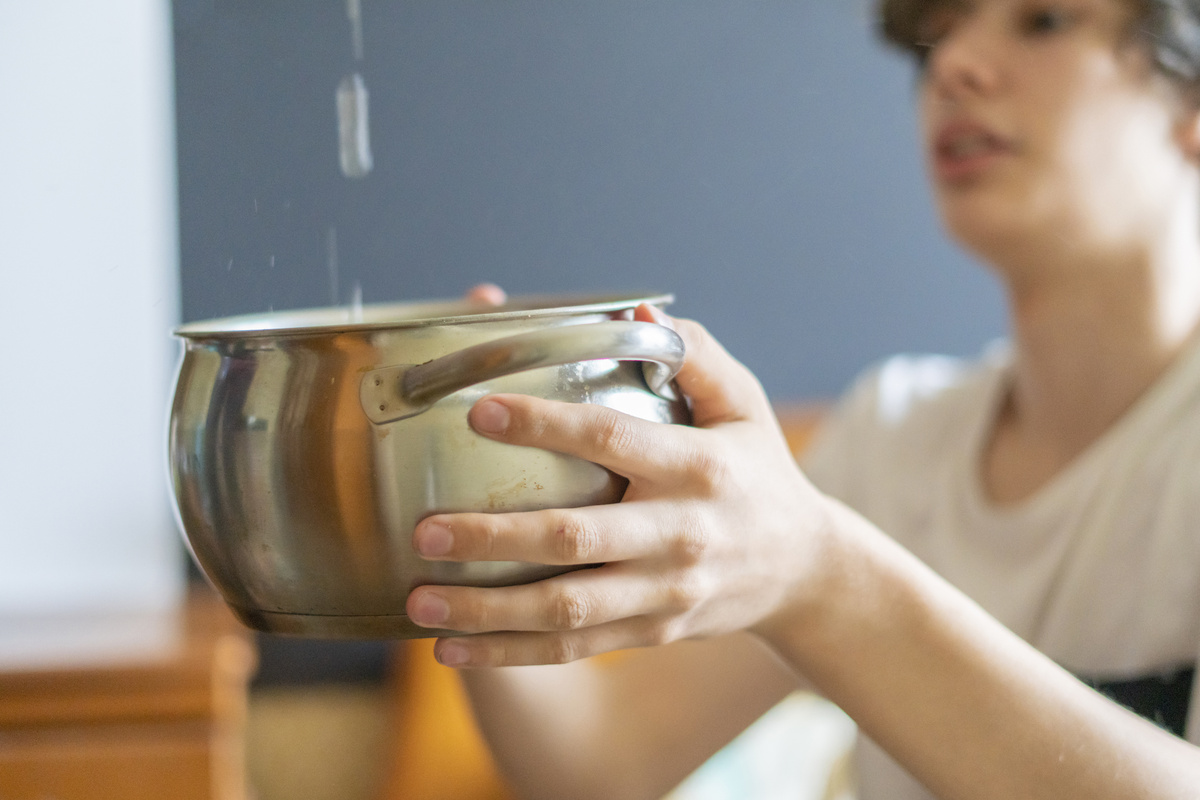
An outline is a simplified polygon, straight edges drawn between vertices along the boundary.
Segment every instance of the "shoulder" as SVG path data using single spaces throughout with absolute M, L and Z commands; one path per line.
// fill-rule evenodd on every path
M 959 445 L 990 410 L 997 383 L 1008 370 L 1008 348 L 994 345 L 982 358 L 972 360 L 936 355 L 896 355 L 874 365 L 859 376 L 822 424 L 804 458 L 804 469 L 820 488 L 842 496 L 841 485 L 865 476 L 864 470 L 918 469 L 941 461 L 949 449 Z
M 839 402 L 819 436 L 848 435 L 856 432 L 872 436 L 893 435 L 936 434 L 940 431 L 954 430 L 979 416 L 991 402 L 996 384 L 1007 371 L 1009 361 L 1006 348 L 994 347 L 981 359 L 970 360 L 934 355 L 896 355 L 863 372 Z
M 847 396 L 850 406 L 859 413 L 862 422 L 893 428 L 920 421 L 930 410 L 946 411 L 972 396 L 971 388 L 979 383 L 980 365 L 947 356 L 923 355 L 898 355 L 890 358 L 860 376 Z

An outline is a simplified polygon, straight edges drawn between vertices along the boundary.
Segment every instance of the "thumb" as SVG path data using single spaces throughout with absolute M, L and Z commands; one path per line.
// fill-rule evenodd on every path
M 730 355 L 702 325 L 692 320 L 672 318 L 656 307 L 643 303 L 635 311 L 635 320 L 660 324 L 677 332 L 684 341 L 686 352 L 684 364 L 676 378 L 679 388 L 691 400 L 694 426 L 703 428 L 742 419 L 771 419 L 773 415 L 760 383 L 747 368 Z

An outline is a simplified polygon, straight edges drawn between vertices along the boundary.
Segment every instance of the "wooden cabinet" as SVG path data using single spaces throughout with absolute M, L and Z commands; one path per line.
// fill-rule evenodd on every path
M 248 682 L 256 661 L 253 640 L 210 591 L 197 588 L 177 613 L 136 616 L 111 614 L 88 617 L 20 619 L 0 618 L 0 800 L 130 800 L 172 798 L 183 800 L 246 800 L 244 736 Z

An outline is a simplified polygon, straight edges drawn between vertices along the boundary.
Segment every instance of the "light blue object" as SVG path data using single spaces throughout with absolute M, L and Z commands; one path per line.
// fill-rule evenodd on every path
M 849 800 L 848 790 L 840 786 L 844 761 L 853 744 L 856 729 L 852 721 L 835 706 L 812 694 L 797 692 L 786 698 L 710 759 L 669 794 L 664 800 L 824 800 Z

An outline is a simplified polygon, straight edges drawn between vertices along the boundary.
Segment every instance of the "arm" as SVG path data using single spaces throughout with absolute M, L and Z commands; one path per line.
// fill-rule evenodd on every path
M 1200 751 L 1159 730 L 1083 686 L 1012 634 L 862 518 L 813 489 L 792 461 L 757 382 L 694 323 L 679 323 L 690 357 L 678 381 L 695 405 L 695 428 L 656 426 L 603 409 L 509 396 L 481 400 L 470 416 L 476 431 L 498 440 L 570 453 L 604 465 L 631 480 L 623 502 L 615 506 L 502 515 L 459 515 L 429 518 L 413 534 L 420 551 L 439 533 L 450 536 L 450 559 L 499 558 L 561 564 L 605 563 L 601 566 L 526 586 L 495 589 L 420 587 L 408 599 L 412 619 L 474 634 L 438 643 L 439 660 L 460 667 L 567 662 L 608 650 L 749 630 L 857 720 L 861 728 L 943 798 L 1006 798 L 1178 798 L 1200 796 Z
M 687 642 L 621 653 L 612 664 L 586 660 L 565 665 L 462 671 L 479 725 L 501 767 L 523 797 L 611 800 L 660 797 L 798 685 L 792 675 L 759 640 L 737 634 L 701 642 Z
M 1110 799 L 1200 797 L 1200 751 L 1096 693 L 1021 640 L 916 559 L 847 508 L 834 507 L 837 543 L 825 553 L 829 568 L 825 602 L 811 602 L 799 613 L 785 613 L 758 628 L 766 640 L 854 718 L 861 728 L 940 797 L 997 800 L 1004 798 Z

